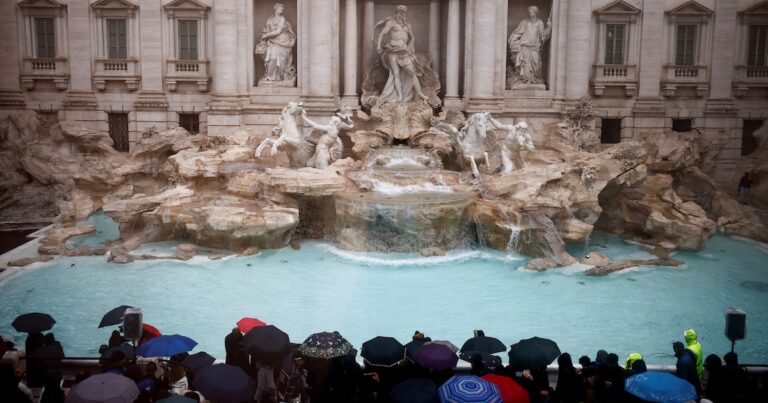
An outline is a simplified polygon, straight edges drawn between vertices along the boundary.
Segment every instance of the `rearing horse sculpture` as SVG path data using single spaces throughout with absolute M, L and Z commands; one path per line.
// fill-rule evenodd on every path
M 256 158 L 260 158 L 261 154 L 266 147 L 271 147 L 270 155 L 273 157 L 280 151 L 286 152 L 290 163 L 290 167 L 295 168 L 306 167 L 309 160 L 314 154 L 316 145 L 305 138 L 298 123 L 301 119 L 304 104 L 296 102 L 290 102 L 282 111 L 276 127 L 272 129 L 271 136 L 264 139 L 255 152 Z
M 459 165 L 465 167 L 468 161 L 474 177 L 479 177 L 480 175 L 476 160 L 483 157 L 486 167 L 486 172 L 490 172 L 489 152 L 493 151 L 496 145 L 496 137 L 493 130 L 501 127 L 501 124 L 490 116 L 489 112 L 480 112 L 470 116 L 460 130 L 449 124 L 443 123 L 439 123 L 433 127 L 438 130 L 451 135 L 454 140 L 454 144 L 459 157 Z

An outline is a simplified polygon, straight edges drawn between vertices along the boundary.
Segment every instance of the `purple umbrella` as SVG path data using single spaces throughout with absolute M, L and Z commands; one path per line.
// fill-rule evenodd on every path
M 414 360 L 423 367 L 438 370 L 445 370 L 454 368 L 457 365 L 458 357 L 447 345 L 433 343 L 431 344 L 426 344 L 417 350 L 414 356 Z
M 111 373 L 106 373 L 91 376 L 76 385 L 72 387 L 67 397 L 67 403 L 131 403 L 139 396 L 139 390 L 134 381 L 129 378 L 119 375 Z

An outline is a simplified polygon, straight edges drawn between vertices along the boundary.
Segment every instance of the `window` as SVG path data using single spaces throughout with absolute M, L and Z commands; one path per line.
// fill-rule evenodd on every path
M 178 60 L 198 60 L 198 20 L 179 20 L 178 23 L 179 49 Z
M 675 132 L 691 132 L 692 128 L 693 119 L 672 119 L 672 130 Z
M 179 113 L 179 126 L 187 130 L 191 135 L 195 135 L 199 133 L 200 119 L 199 121 L 200 115 L 198 114 Z
M 117 151 L 125 152 L 129 151 L 128 113 L 108 113 L 109 134 L 113 141 L 114 147 Z
M 766 55 L 768 47 L 768 25 L 751 25 L 749 28 L 748 57 L 748 66 L 764 66 L 768 65 L 766 58 Z
M 696 65 L 696 50 L 698 26 L 696 25 L 677 25 L 676 48 L 675 65 Z
M 108 54 L 108 59 L 127 59 L 127 47 L 126 24 L 126 19 L 107 19 Z
M 754 136 L 753 133 L 760 128 L 763 124 L 765 120 L 759 119 L 745 119 L 743 122 L 742 137 L 741 152 L 741 156 L 747 156 L 751 154 L 756 150 L 757 146 L 757 140 Z
M 36 47 L 36 57 L 40 59 L 54 59 L 56 56 L 55 35 L 54 24 L 54 18 L 34 18 L 35 37 Z
M 616 144 L 621 142 L 621 129 L 622 119 L 601 119 L 602 126 L 601 127 L 601 144 Z
M 615 64 L 619 65 L 624 64 L 624 49 L 626 25 L 622 24 L 606 24 L 606 39 L 605 60 L 605 64 Z

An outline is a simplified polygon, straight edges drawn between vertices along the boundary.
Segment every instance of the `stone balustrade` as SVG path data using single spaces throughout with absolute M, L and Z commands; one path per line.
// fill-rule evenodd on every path
M 138 59 L 96 59 L 95 64 L 96 68 L 93 77 L 93 82 L 96 89 L 103 92 L 106 89 L 107 81 L 114 81 L 123 82 L 129 91 L 134 91 L 138 89 L 140 78 L 140 71 Z
M 593 64 L 593 70 L 592 91 L 595 96 L 602 96 L 606 87 L 612 86 L 624 88 L 625 97 L 633 97 L 636 93 L 638 84 L 637 69 L 637 65 L 597 64 Z
M 165 82 L 168 91 L 176 91 L 179 82 L 191 82 L 197 84 L 200 92 L 207 92 L 210 79 L 209 64 L 211 63 L 207 60 L 168 60 L 167 63 Z
M 24 58 L 21 77 L 21 81 L 24 88 L 32 91 L 35 87 L 35 82 L 43 80 L 52 80 L 57 90 L 67 90 L 70 76 L 68 65 L 68 60 L 64 58 L 44 59 L 32 58 Z
M 669 64 L 664 66 L 663 80 L 662 85 L 663 92 L 665 97 L 674 97 L 678 95 L 677 89 L 680 87 L 690 87 L 694 88 L 696 97 L 701 98 L 707 95 L 709 88 L 709 80 L 707 72 L 708 67 L 703 65 L 675 65 Z

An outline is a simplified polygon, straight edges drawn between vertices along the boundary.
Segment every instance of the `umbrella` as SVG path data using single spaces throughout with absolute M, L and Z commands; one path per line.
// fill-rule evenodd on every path
M 197 400 L 182 396 L 178 395 L 170 395 L 172 396 L 162 399 L 155 401 L 158 403 L 197 403 Z
M 628 377 L 625 381 L 625 391 L 644 400 L 665 403 L 680 403 L 692 400 L 696 400 L 697 396 L 695 387 L 688 382 L 669 373 L 649 371 Z
M 487 381 L 475 376 L 453 376 L 441 386 L 437 389 L 442 403 L 470 403 L 474 402 L 491 403 L 502 403 L 503 401 L 499 389 L 494 383 Z
M 104 373 L 91 376 L 72 387 L 67 396 L 67 403 L 131 403 L 139 396 L 139 390 L 134 381 L 129 378 L 119 375 L 111 373 Z
M 147 358 L 152 357 L 169 357 L 178 354 L 190 351 L 197 345 L 197 342 L 188 337 L 176 334 L 171 335 L 164 335 L 153 338 L 147 341 L 136 349 L 136 355 Z
M 125 310 L 129 308 L 133 308 L 132 306 L 122 305 L 111 310 L 104 315 L 101 320 L 98 327 L 100 328 L 108 326 L 121 324 L 122 320 Z
M 458 361 L 458 356 L 446 346 L 442 344 L 428 343 L 418 349 L 414 355 L 414 360 L 423 367 L 438 370 L 445 370 L 454 368 Z
M 460 351 L 459 348 L 449 341 L 445 340 L 436 340 L 432 341 L 429 341 L 424 344 L 441 344 L 447 346 L 452 352 L 456 353 Z
M 409 342 L 405 345 L 406 353 L 407 357 L 413 359 L 413 357 L 416 351 L 424 345 L 428 341 L 420 340 L 414 340 L 410 342 Z
M 504 403 L 529 403 L 529 396 L 527 390 L 525 389 L 509 377 L 495 374 L 489 374 L 482 377 L 485 380 L 495 384 L 498 388 L 501 396 Z
M 439 398 L 437 392 L 437 387 L 433 382 L 428 379 L 420 378 L 412 378 L 398 384 L 392 388 L 389 395 L 391 399 L 398 403 L 439 403 Z
M 143 333 L 151 335 L 151 337 L 155 337 L 160 336 L 162 335 L 160 331 L 155 327 L 149 324 L 143 322 L 142 327 L 142 331 Z
M 471 362 L 471 357 L 475 354 L 479 354 L 481 358 L 482 365 L 486 368 L 495 368 L 503 366 L 503 363 L 501 358 L 497 356 L 483 352 L 472 351 L 468 351 L 459 354 L 460 359 L 467 362 Z
M 393 337 L 378 336 L 363 343 L 361 355 L 369 364 L 380 366 L 391 366 L 396 364 L 405 358 L 405 347 Z
M 193 371 L 197 371 L 205 367 L 213 365 L 215 361 L 215 358 L 205 352 L 198 352 L 187 357 L 181 362 L 184 367 Z
M 347 340 L 343 338 L 339 332 L 335 331 L 333 332 L 321 332 L 310 335 L 302 344 L 298 349 L 301 353 L 309 357 L 328 359 L 343 356 L 349 353 L 354 348 Z
M 517 343 L 510 346 L 509 354 L 509 364 L 521 368 L 531 369 L 544 367 L 553 362 L 561 353 L 559 348 L 555 342 L 548 339 L 537 337 L 521 340 Z
M 13 320 L 12 325 L 18 332 L 31 333 L 35 333 L 45 331 L 51 329 L 56 322 L 49 314 L 34 312 L 20 315 Z
M 121 351 L 125 357 L 135 357 L 136 354 L 135 349 L 132 345 L 125 343 L 118 346 L 113 347 L 106 350 L 102 353 L 100 360 L 100 364 L 103 365 L 106 363 L 110 362 L 111 359 L 114 352 Z
M 256 318 L 244 317 L 237 322 L 237 326 L 239 330 L 243 333 L 249 332 L 252 328 L 257 327 L 262 327 L 267 325 L 266 323 Z
M 245 334 L 242 341 L 243 348 L 261 362 L 272 363 L 279 362 L 291 351 L 291 347 L 288 335 L 273 325 L 267 326 L 255 327 Z
M 206 399 L 224 402 L 233 402 L 250 401 L 253 397 L 255 389 L 254 381 L 239 367 L 226 364 L 216 364 L 202 369 L 197 373 L 192 384 Z
M 468 339 L 462 346 L 460 350 L 462 352 L 470 351 L 483 352 L 490 354 L 506 351 L 506 346 L 497 338 L 485 336 L 479 336 Z

